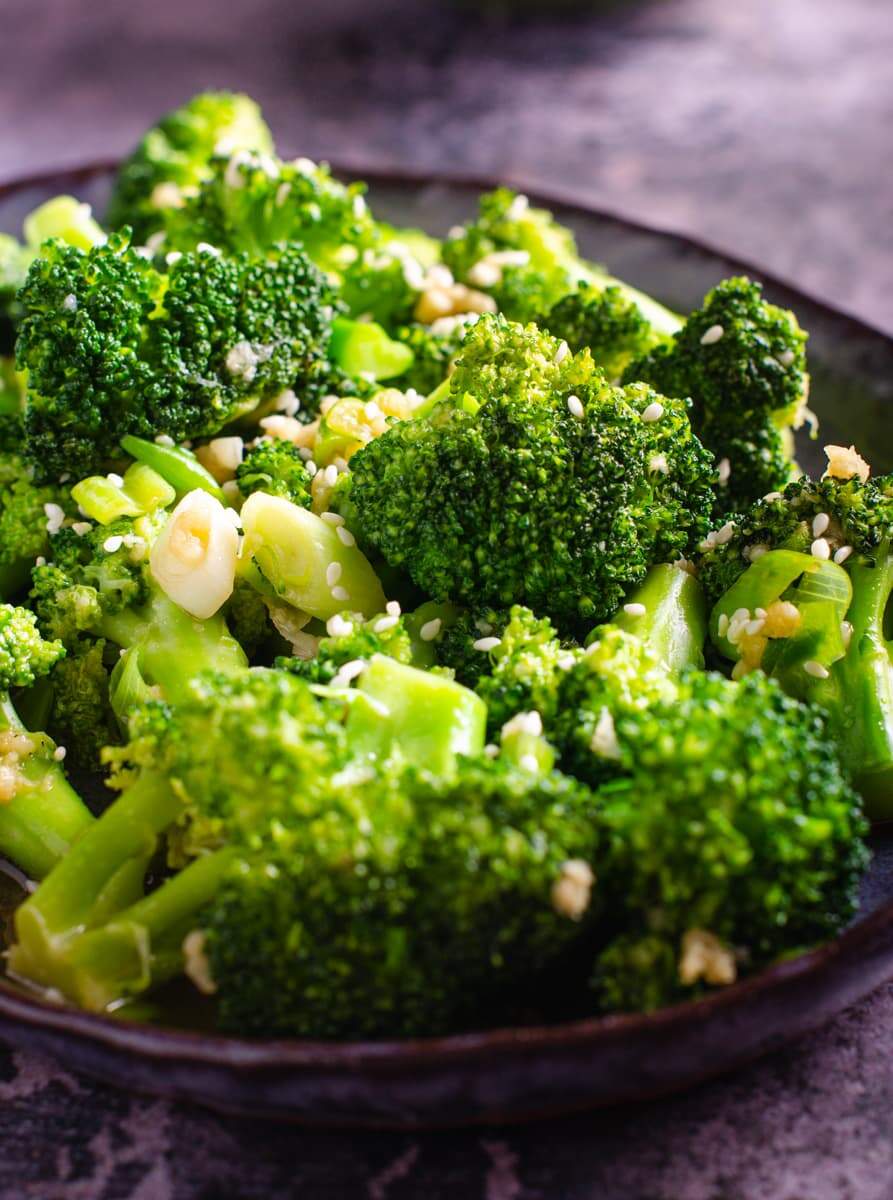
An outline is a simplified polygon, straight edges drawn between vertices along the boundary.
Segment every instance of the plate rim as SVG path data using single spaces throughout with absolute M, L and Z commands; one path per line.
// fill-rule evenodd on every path
M 620 1037 L 664 1033 L 698 1019 L 733 1011 L 747 1001 L 790 985 L 803 982 L 853 958 L 879 940 L 893 941 L 893 898 L 833 938 L 804 953 L 772 965 L 714 993 L 646 1013 L 609 1014 L 550 1024 L 509 1026 L 438 1037 L 352 1041 L 287 1038 L 254 1039 L 119 1019 L 53 1003 L 0 980 L 0 1019 L 50 1033 L 61 1033 L 114 1050 L 125 1050 L 148 1059 L 252 1071 L 268 1068 L 317 1068 L 338 1073 L 364 1069 L 390 1077 L 424 1065 L 482 1063 L 515 1051 L 528 1055 L 551 1048 L 593 1047 Z M 334 173 L 363 179 L 381 186 L 443 187 L 485 191 L 501 185 L 517 187 L 537 203 L 633 231 L 674 241 L 684 248 L 719 259 L 812 306 L 851 333 L 885 341 L 893 351 L 893 334 L 836 306 L 770 271 L 693 235 L 626 216 L 612 208 L 587 203 L 574 194 L 557 188 L 529 187 L 511 176 L 497 180 L 485 175 L 378 166 L 340 160 L 331 163 Z M 116 168 L 120 159 L 99 159 L 54 170 L 49 168 L 0 181 L 0 203 L 29 188 L 83 184 Z

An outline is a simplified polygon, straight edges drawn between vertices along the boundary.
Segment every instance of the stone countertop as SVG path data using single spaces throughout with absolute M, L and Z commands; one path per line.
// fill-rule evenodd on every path
M 659 225 L 696 234 L 893 331 L 893 204 L 888 167 L 893 125 L 893 9 L 882 0 L 746 0 L 630 0 L 593 16 L 531 18 L 512 26 L 497 16 L 461 15 L 444 0 L 329 0 L 323 5 L 284 0 L 158 0 L 145 6 L 107 0 L 3 0 L 4 69 L 0 77 L 0 178 L 124 152 L 153 115 L 207 86 L 243 87 L 261 99 L 285 151 L 349 162 L 475 172 L 560 190 Z M 737 1200 L 886 1200 L 893 1192 L 893 985 L 882 990 L 808 1039 L 718 1082 L 645 1106 L 514 1129 L 412 1135 L 311 1132 L 237 1120 L 101 1087 L 30 1055 L 0 1049 L 0 1198 L 51 1200 L 162 1200 L 304 1196 L 317 1200 Z

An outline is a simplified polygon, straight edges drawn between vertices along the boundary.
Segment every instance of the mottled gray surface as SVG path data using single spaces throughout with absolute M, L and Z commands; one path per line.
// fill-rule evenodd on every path
M 653 222 L 699 234 L 893 330 L 890 146 L 893 126 L 893 12 L 887 0 L 656 0 L 619 7 L 603 19 L 528 22 L 514 29 L 457 17 L 433 1 L 161 0 L 143 5 L 101 0 L 0 0 L 4 28 L 0 99 L 0 177 L 124 151 L 150 114 L 205 86 L 246 87 L 264 102 L 285 150 L 353 161 L 499 174 L 566 191 Z M 71 1077 L 48 1062 L 0 1049 L 0 1197 L 82 1200 L 305 1196 L 314 1200 L 798 1200 L 882 1200 L 893 1195 L 893 986 L 884 990 L 804 1043 L 683 1097 L 628 1110 L 508 1131 L 419 1136 L 326 1134 L 263 1126 L 133 1097 Z

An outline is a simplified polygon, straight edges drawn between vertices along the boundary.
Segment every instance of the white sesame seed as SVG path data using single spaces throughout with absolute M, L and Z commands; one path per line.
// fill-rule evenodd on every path
M 331 588 L 335 586 L 341 577 L 343 568 L 339 562 L 334 561 L 328 564 L 326 571 L 326 584 Z
M 484 755 L 489 758 L 494 758 L 498 756 L 499 752 L 498 746 L 492 743 L 488 743 L 484 748 Z
M 853 546 L 846 545 L 841 547 L 834 553 L 833 558 L 834 563 L 840 565 L 847 561 L 853 551 Z
M 423 624 L 419 631 L 419 635 L 422 641 L 428 642 L 432 641 L 439 635 L 442 626 L 442 622 L 441 618 L 435 618 Z
M 708 346 L 716 343 L 724 336 L 724 329 L 722 325 L 716 324 L 707 329 L 700 339 L 701 346 Z
M 43 505 L 43 510 L 47 518 L 46 527 L 47 532 L 51 534 L 57 533 L 61 528 L 65 518 L 64 510 L 58 504 L 52 503 L 47 503 Z
M 327 621 L 326 628 L 328 635 L 332 637 L 346 637 L 351 635 L 354 627 L 352 622 L 345 619 L 339 614 L 336 614 Z
M 825 666 L 814 660 L 809 660 L 804 663 L 804 671 L 811 676 L 818 679 L 824 679 L 828 678 L 830 673 Z
M 118 488 L 123 487 L 123 478 L 119 474 L 113 473 L 109 473 L 107 476 L 109 483 Z
M 331 594 L 334 599 L 340 602 L 345 602 L 349 600 L 350 594 L 347 589 L 340 585 L 337 585 L 331 588 Z
M 375 420 L 383 416 L 382 410 L 375 400 L 369 400 L 364 405 L 364 414 L 370 421 Z
M 523 711 L 516 714 L 502 726 L 501 733 L 502 737 L 513 734 L 522 734 L 537 737 L 541 736 L 543 732 L 542 718 L 538 711 Z
M 715 545 L 723 545 L 729 542 L 735 531 L 735 526 L 733 522 L 728 522 L 714 533 L 714 541 Z
M 796 356 L 792 349 L 788 348 L 780 353 L 777 357 L 777 361 L 784 367 L 786 368 L 792 365 Z
M 344 525 L 338 525 L 336 528 L 336 534 L 343 545 L 347 547 L 352 547 L 356 544 L 354 536 Z
M 321 515 L 321 519 L 325 522 L 334 526 L 342 526 L 344 523 L 344 518 L 340 514 L 333 512 L 326 512 Z M 310 466 L 308 462 L 308 470 Z
M 166 447 L 173 447 L 175 443 L 173 438 L 166 434 L 158 434 L 154 440 L 155 444 Z
M 778 491 L 774 491 L 763 495 L 763 502 L 773 502 L 782 499 L 782 493 Z
M 395 615 L 384 616 L 376 620 L 373 625 L 373 632 L 378 633 L 384 633 L 395 627 L 399 621 L 399 616 Z
M 535 755 L 529 753 L 521 756 L 519 763 L 521 768 L 530 772 L 535 773 L 539 771 L 539 763 Z
M 220 249 L 210 243 L 204 242 L 199 242 L 196 246 L 197 253 L 206 253 L 216 257 L 220 257 L 221 253 Z
M 719 616 L 717 626 L 717 631 L 720 637 L 725 637 L 729 626 L 729 618 L 727 614 L 724 613 Z
M 332 687 L 342 687 L 348 685 L 351 681 L 362 673 L 366 669 L 367 663 L 363 660 L 352 660 L 342 665 L 332 680 Z
M 584 415 L 584 409 L 581 401 L 577 395 L 570 395 L 567 400 L 567 407 L 572 416 L 578 419 L 582 419 Z
M 557 366 L 565 359 L 570 352 L 568 344 L 565 340 L 562 340 L 559 345 L 554 355 L 554 362 Z
M 330 464 L 324 468 L 323 479 L 326 486 L 333 487 L 337 483 L 338 475 L 338 469 L 334 464 Z
M 53 753 L 54 761 L 61 762 L 65 759 L 67 752 L 66 746 L 57 746 Z
M 644 604 L 635 602 L 633 603 L 628 603 L 623 605 L 623 611 L 628 615 L 636 617 L 644 616 L 647 610 Z
M 518 221 L 524 217 L 529 207 L 529 199 L 524 193 L 518 193 L 514 198 L 505 213 L 506 220 L 511 221 Z
M 292 389 L 284 389 L 276 399 L 275 404 L 276 411 L 284 413 L 287 416 L 293 417 L 300 408 L 300 401 Z
M 764 624 L 763 619 L 757 618 L 747 623 L 744 631 L 750 636 L 755 636 L 762 632 Z
M 385 607 L 385 610 L 388 615 L 394 617 L 400 617 L 402 609 L 398 601 L 388 601 Z
M 36 558 L 35 563 L 36 567 L 42 567 L 46 565 L 46 557 L 41 555 Z
M 566 671 L 571 669 L 575 666 L 577 659 L 573 653 L 569 653 L 564 655 L 557 660 L 557 666 L 562 670 Z
M 825 538 L 819 537 L 814 540 L 811 545 L 810 551 L 813 557 L 825 561 L 829 559 L 831 555 L 831 551 L 829 543 Z
M 719 486 L 727 486 L 731 473 L 731 464 L 727 457 L 720 460 L 717 469 Z
M 812 522 L 812 532 L 814 538 L 819 538 L 828 530 L 830 523 L 830 516 L 823 512 L 816 515 Z
M 501 644 L 501 639 L 494 636 L 489 636 L 478 639 L 473 642 L 473 648 L 478 651 L 484 652 L 488 652 L 494 649 Z
M 167 253 L 165 259 L 166 264 L 170 266 L 175 265 L 182 257 L 182 252 L 174 250 Z
M 68 293 L 64 298 L 62 302 L 62 306 L 63 311 L 71 313 L 76 311 L 78 307 L 78 303 L 76 295 L 72 293 Z
M 318 471 L 317 464 L 309 458 L 305 463 L 306 470 L 311 479 L 317 475 Z M 322 517 L 323 519 L 333 514 L 323 513 Z
M 121 549 L 123 542 L 123 536 L 116 535 L 106 539 L 103 544 L 103 550 L 108 553 L 114 553 Z
M 746 548 L 743 552 L 744 557 L 751 563 L 756 561 L 768 552 L 769 548 L 767 545 L 757 543 Z
M 669 474 L 669 465 L 665 454 L 655 454 L 650 457 L 648 464 L 648 471 L 656 473 Z
M 652 423 L 658 421 L 663 415 L 664 411 L 664 407 L 661 403 L 654 401 L 645 408 L 641 415 L 641 419 L 647 423 Z
M 841 622 L 841 633 L 843 642 L 845 649 L 848 649 L 849 647 L 853 632 L 853 624 L 845 620 Z
M 72 530 L 78 537 L 82 537 L 91 531 L 92 527 L 91 523 L 87 521 L 81 521 L 72 523 Z

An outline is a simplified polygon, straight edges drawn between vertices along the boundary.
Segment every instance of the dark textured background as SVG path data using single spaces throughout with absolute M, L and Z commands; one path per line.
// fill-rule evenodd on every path
M 616 6 L 600 18 L 543 18 L 513 26 L 459 15 L 437 0 L 153 0 L 1 0 L 0 177 L 124 152 L 151 115 L 208 86 L 245 87 L 263 102 L 284 151 L 371 164 L 485 172 L 563 190 L 655 223 L 698 234 L 893 331 L 891 156 L 893 145 L 893 8 L 887 0 L 648 0 Z M 99 1087 L 28 1055 L 0 1049 L 0 1197 L 46 1200 L 213 1200 L 217 1197 L 404 1200 L 885 1200 L 893 1195 L 893 985 L 804 1042 L 728 1078 L 659 1104 L 513 1130 L 410 1136 L 306 1132 L 228 1119 Z

